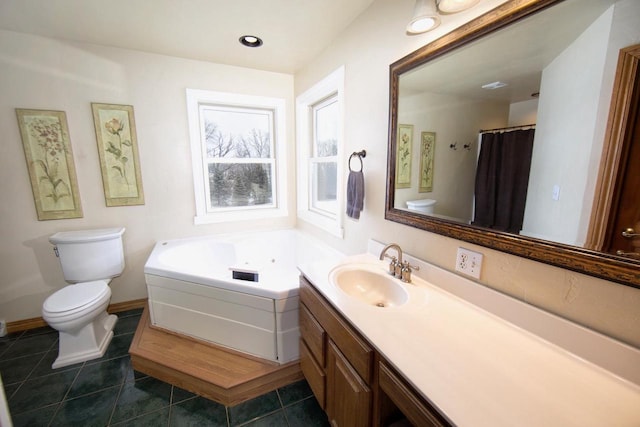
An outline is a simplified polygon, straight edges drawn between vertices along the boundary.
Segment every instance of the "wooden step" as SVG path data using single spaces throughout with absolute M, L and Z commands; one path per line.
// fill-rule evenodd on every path
M 232 406 L 299 380 L 303 378 L 298 360 L 282 365 L 221 347 L 214 344 L 152 326 L 150 322 L 149 309 L 145 307 L 129 350 L 133 367 L 135 370 L 228 406 Z

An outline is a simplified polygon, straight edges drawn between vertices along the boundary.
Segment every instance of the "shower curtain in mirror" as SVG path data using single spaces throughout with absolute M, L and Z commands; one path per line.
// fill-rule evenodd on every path
M 496 132 L 484 133 L 482 137 L 475 182 L 475 216 L 473 224 L 479 226 L 512 233 L 519 233 L 522 228 L 529 176 L 535 129 L 515 130 L 505 132 Z

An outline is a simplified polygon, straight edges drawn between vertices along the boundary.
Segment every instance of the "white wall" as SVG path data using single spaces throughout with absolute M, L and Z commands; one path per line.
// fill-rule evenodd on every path
M 12 32 L 0 31 L 0 128 L 3 132 L 0 154 L 1 211 L 0 234 L 3 243 L 0 249 L 0 316 L 9 322 L 41 316 L 41 306 L 47 296 L 65 284 L 61 271 L 47 238 L 56 231 L 117 226 L 127 227 L 124 237 L 126 269 L 122 276 L 112 281 L 113 303 L 147 297 L 142 267 L 155 242 L 164 239 L 259 228 L 295 226 L 294 191 L 289 194 L 289 217 L 277 220 L 193 226 L 195 211 L 185 88 L 207 89 L 282 98 L 286 100 L 288 148 L 293 146 L 293 76 L 148 54 L 132 51 L 66 43 Z M 84 217 L 80 219 L 38 221 L 36 214 L 14 108 L 62 110 L 66 112 L 77 172 Z M 145 199 L 145 206 L 105 207 L 91 107 L 90 102 L 134 105 Z M 294 149 L 288 153 L 289 188 L 294 188 Z
M 579 230 L 581 213 L 585 210 L 590 211 L 591 205 L 583 206 L 584 194 L 590 189 L 586 188 L 587 177 L 594 172 L 589 169 L 590 149 L 597 122 L 598 101 L 606 63 L 607 46 L 614 10 L 612 6 L 592 24 L 583 34 L 542 71 L 538 116 L 532 158 L 530 177 L 523 226 L 523 234 L 572 245 L 584 246 L 586 230 Z M 553 186 L 560 186 L 560 200 L 551 199 Z
M 640 290 L 597 279 L 441 236 L 384 220 L 389 100 L 389 64 L 450 30 L 456 25 L 496 6 L 503 1 L 486 0 L 464 14 L 443 16 L 443 25 L 433 32 L 417 36 L 406 36 L 404 29 L 414 6 L 413 0 L 378 0 L 343 33 L 341 37 L 311 64 L 295 75 L 296 93 L 301 93 L 338 66 L 345 64 L 346 110 L 346 152 L 363 149 L 367 150 L 364 168 L 366 183 L 365 207 L 359 221 L 346 220 L 344 240 L 324 238 L 337 247 L 350 253 L 365 251 L 367 239 L 372 238 L 385 242 L 398 242 L 405 251 L 453 271 L 457 248 L 461 246 L 476 250 L 484 254 L 481 283 L 539 307 L 640 347 L 640 318 L 637 314 L 640 303 Z M 302 228 L 313 230 L 310 225 L 300 224 Z

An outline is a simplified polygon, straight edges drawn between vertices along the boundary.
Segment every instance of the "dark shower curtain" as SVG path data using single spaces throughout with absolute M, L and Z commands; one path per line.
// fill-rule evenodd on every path
M 522 228 L 529 176 L 535 129 L 515 130 L 507 132 L 485 133 L 482 136 L 475 183 L 475 216 L 473 224 L 479 226 L 512 233 L 519 233 Z

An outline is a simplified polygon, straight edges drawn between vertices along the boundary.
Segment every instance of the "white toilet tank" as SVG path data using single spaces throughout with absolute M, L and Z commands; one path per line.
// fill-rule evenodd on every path
M 434 213 L 434 208 L 437 200 L 431 199 L 420 199 L 418 200 L 407 201 L 407 206 L 409 210 L 411 210 L 423 213 Z
M 59 232 L 49 237 L 49 241 L 55 245 L 55 250 L 61 264 L 65 280 L 70 283 L 84 282 L 102 279 L 108 279 L 120 275 L 124 269 L 125 265 L 122 237 L 125 229 L 121 226 L 120 228 Z

